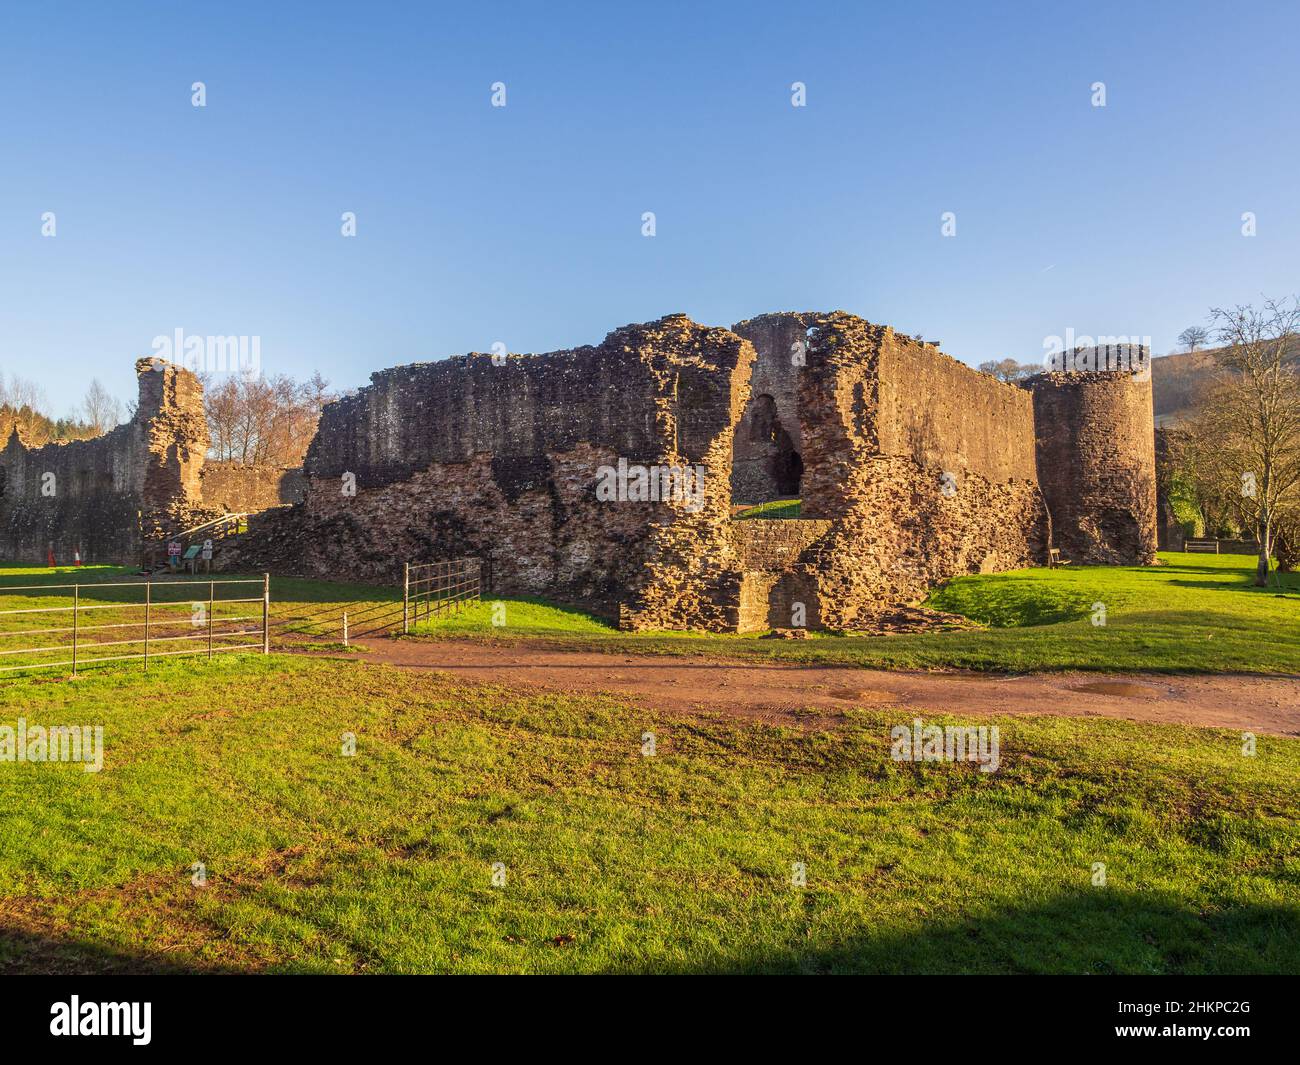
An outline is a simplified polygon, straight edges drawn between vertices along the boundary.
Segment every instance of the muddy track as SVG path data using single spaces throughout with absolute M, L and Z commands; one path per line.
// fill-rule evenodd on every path
M 1300 678 L 1253 675 L 1203 675 L 1044 673 L 1022 675 L 883 671 L 845 667 L 751 663 L 691 657 L 650 656 L 550 650 L 472 641 L 366 639 L 364 660 L 406 668 L 440 670 L 472 682 L 574 693 L 609 692 L 650 708 L 686 712 L 712 711 L 729 716 L 804 726 L 832 725 L 854 706 L 902 707 L 919 713 L 985 716 L 1049 714 L 1219 727 L 1275 735 L 1300 736 Z

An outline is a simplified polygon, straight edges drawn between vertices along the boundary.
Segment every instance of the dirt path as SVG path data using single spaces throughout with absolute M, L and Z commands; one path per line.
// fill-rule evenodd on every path
M 898 706 L 926 713 L 982 715 L 1055 714 L 1222 727 L 1253 732 L 1300 737 L 1300 679 L 1244 675 L 1222 676 L 1109 675 L 1061 673 L 1012 676 L 963 673 L 891 672 L 857 668 L 747 663 L 696 658 L 559 651 L 467 641 L 366 640 L 365 660 L 402 667 L 442 670 L 471 681 L 567 692 L 612 692 L 644 706 L 673 711 L 708 711 L 783 724 L 832 725 L 852 706 Z

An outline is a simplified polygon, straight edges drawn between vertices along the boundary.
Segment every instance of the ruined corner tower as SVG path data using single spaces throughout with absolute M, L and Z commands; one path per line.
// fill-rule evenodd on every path
M 134 418 L 96 439 L 29 447 L 15 430 L 0 453 L 0 557 L 43 564 L 51 550 L 59 563 L 70 562 L 77 551 L 85 562 L 138 563 L 143 538 L 203 517 L 200 478 L 209 442 L 200 381 L 187 370 L 161 360 L 145 358 L 136 361 L 139 398 Z

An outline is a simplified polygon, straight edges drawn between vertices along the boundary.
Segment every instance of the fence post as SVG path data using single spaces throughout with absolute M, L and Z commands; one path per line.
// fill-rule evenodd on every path
M 210 594 L 208 608 L 208 641 L 208 659 L 211 661 L 213 649 L 213 622 L 215 582 L 210 580 Z
M 343 631 L 343 643 L 345 647 L 349 647 L 349 637 L 348 616 L 346 611 L 344 611 L 342 619 Z
M 73 625 L 72 630 L 72 674 L 75 678 L 77 674 L 78 630 L 79 585 L 74 583 Z
M 402 632 L 405 636 L 408 632 L 409 581 L 409 575 L 410 565 L 408 561 L 404 566 L 403 608 Z
M 151 599 L 151 577 L 146 583 L 146 591 L 144 633 L 144 639 L 143 662 L 145 671 L 147 671 L 148 663 L 149 634 Z
M 263 577 L 264 583 L 262 608 L 263 642 L 262 654 L 269 654 L 269 573 L 264 573 Z

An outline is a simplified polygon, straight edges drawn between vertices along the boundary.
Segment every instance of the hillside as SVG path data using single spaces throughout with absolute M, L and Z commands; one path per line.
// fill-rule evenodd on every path
M 1222 349 L 1207 349 L 1189 353 L 1181 353 L 1152 358 L 1152 375 L 1154 411 L 1157 426 L 1176 424 L 1190 413 L 1200 395 L 1212 385 L 1217 351 Z M 1293 364 L 1300 363 L 1300 337 L 1292 343 L 1286 360 Z

